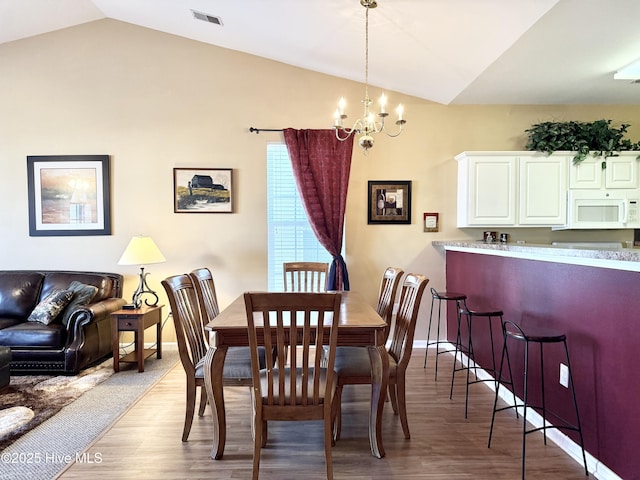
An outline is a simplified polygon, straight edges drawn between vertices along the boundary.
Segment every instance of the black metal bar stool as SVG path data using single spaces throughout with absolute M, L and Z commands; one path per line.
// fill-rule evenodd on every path
M 495 397 L 488 444 L 490 448 L 496 412 L 513 408 L 517 410 L 519 406 L 523 408 L 522 464 L 522 480 L 525 476 L 526 435 L 542 430 L 544 437 L 544 442 L 546 446 L 546 430 L 553 428 L 563 430 L 572 430 L 578 432 L 585 470 L 585 473 L 588 477 L 588 470 L 581 426 L 571 369 L 567 344 L 565 334 L 552 330 L 538 327 L 525 333 L 522 328 L 512 321 L 506 321 L 502 323 L 504 341 L 501 358 L 499 376 L 501 377 L 505 356 L 510 366 L 507 343 L 508 339 L 525 342 L 524 361 L 524 388 L 523 399 L 524 405 L 516 405 L 514 396 L 514 405 L 509 405 L 505 407 L 497 408 L 498 392 Z M 562 342 L 564 349 L 568 374 L 568 383 L 570 387 L 575 411 L 576 423 L 573 424 L 556 415 L 561 424 L 553 425 L 547 423 L 547 411 L 545 399 L 544 364 L 543 345 Z M 529 357 L 529 343 L 539 343 L 541 386 L 541 405 L 533 405 L 529 403 L 528 392 Z M 527 430 L 527 411 L 529 407 L 542 413 L 543 426 Z M 509 368 L 509 381 L 503 381 L 504 384 L 510 385 L 513 391 L 513 378 Z
M 446 301 L 455 301 L 457 314 L 457 321 L 458 337 L 460 334 L 460 309 L 467 297 L 465 294 L 459 293 L 442 291 L 438 292 L 434 288 L 430 288 L 431 292 L 432 298 L 430 315 L 427 334 L 427 348 L 425 353 L 424 366 L 426 369 L 428 353 L 428 349 L 430 345 L 436 345 L 435 368 L 435 380 L 437 380 L 438 362 L 439 355 L 455 351 L 453 350 L 449 350 L 439 351 L 440 344 L 448 343 L 448 341 L 440 341 L 441 306 L 443 300 Z M 429 341 L 433 315 L 434 306 L 436 299 L 438 302 L 438 308 L 437 327 L 436 332 L 437 336 L 435 341 Z
M 455 377 L 456 372 L 466 370 L 465 416 L 467 419 L 468 409 L 468 403 L 469 385 L 485 382 L 494 382 L 496 390 L 498 390 L 499 384 L 499 378 L 496 366 L 492 327 L 492 318 L 499 318 L 502 326 L 503 311 L 499 310 L 473 310 L 468 308 L 465 302 L 460 305 L 459 314 L 459 323 L 454 356 L 454 363 L 451 381 L 450 399 L 452 400 Z M 484 370 L 491 374 L 493 378 L 479 379 L 477 375 L 478 366 L 475 360 L 473 344 L 472 329 L 474 318 L 484 318 L 488 320 L 488 324 L 490 336 L 492 361 L 491 368 L 484 368 Z M 465 316 L 467 320 L 468 338 L 466 349 L 466 353 L 468 358 L 466 367 L 462 361 L 463 346 L 462 345 L 460 325 L 462 316 Z M 461 367 L 456 367 L 458 351 L 461 355 Z M 470 381 L 470 373 L 473 368 L 475 379 Z

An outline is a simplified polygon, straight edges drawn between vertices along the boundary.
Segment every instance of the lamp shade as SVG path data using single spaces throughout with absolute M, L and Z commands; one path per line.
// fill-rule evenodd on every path
M 151 237 L 145 236 L 134 236 L 130 241 L 123 254 L 118 262 L 119 265 L 142 265 L 160 263 L 167 261 Z

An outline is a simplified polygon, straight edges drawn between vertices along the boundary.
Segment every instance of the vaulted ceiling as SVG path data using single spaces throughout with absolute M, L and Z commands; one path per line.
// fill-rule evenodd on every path
M 442 104 L 640 104 L 640 83 L 612 78 L 615 72 L 640 58 L 640 0 L 378 0 L 378 7 L 369 12 L 369 81 L 371 85 L 404 93 Z M 365 10 L 358 0 L 0 0 L 0 44 L 104 18 L 109 18 L 223 47 L 256 55 L 307 69 L 361 82 L 365 80 Z M 217 17 L 222 25 L 195 18 L 194 11 L 201 17 Z

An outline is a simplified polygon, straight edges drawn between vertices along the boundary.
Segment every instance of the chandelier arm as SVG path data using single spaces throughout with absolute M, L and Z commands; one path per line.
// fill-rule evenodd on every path
M 387 130 L 383 130 L 386 135 L 390 137 L 394 138 L 398 136 L 402 133 L 403 129 L 403 126 L 406 121 L 398 121 L 397 123 L 399 127 L 396 134 L 395 132 L 394 134 L 388 132 Z
M 369 123 L 369 127 L 366 131 L 367 134 L 377 134 L 383 131 L 384 131 L 384 122 L 379 122 L 375 121 L 370 124 Z
M 351 129 L 351 130 L 339 127 L 336 127 L 335 130 L 337 140 L 341 141 L 345 141 L 351 137 L 355 132 L 355 130 Z M 339 134 L 340 131 L 345 133 L 346 135 L 345 137 L 341 137 Z

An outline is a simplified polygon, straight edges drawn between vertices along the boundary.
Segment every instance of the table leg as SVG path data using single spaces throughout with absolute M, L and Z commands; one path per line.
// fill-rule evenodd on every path
M 228 347 L 223 346 L 219 347 L 211 347 L 208 351 L 205 357 L 204 371 L 205 377 L 205 386 L 207 394 L 213 414 L 213 440 L 211 453 L 210 455 L 212 459 L 218 460 L 222 458 L 224 451 L 226 439 L 226 422 L 223 391 L 223 371 L 224 361 Z
M 371 346 L 368 348 L 372 371 L 371 399 L 369 429 L 369 434 L 371 450 L 373 455 L 378 458 L 383 458 L 385 454 L 382 441 L 382 429 L 381 425 L 383 409 L 388 385 L 389 369 L 389 362 L 385 347 L 381 346 Z
M 135 340 L 137 359 L 138 368 L 138 372 L 144 372 L 144 329 L 143 322 L 140 320 L 138 329 L 135 333 Z
M 118 329 L 118 322 L 114 321 L 112 325 L 112 340 L 113 358 L 114 362 L 113 364 L 114 372 L 119 372 L 119 360 L 120 356 L 119 339 L 120 333 Z
M 162 319 L 161 308 L 159 308 L 158 313 L 158 321 L 156 329 L 157 330 L 156 337 L 156 343 L 157 347 L 156 354 L 157 359 L 161 359 L 162 357 Z

